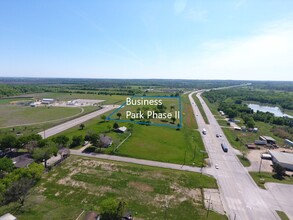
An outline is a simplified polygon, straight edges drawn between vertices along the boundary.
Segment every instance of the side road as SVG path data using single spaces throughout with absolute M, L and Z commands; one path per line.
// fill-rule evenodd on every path
M 206 174 L 206 172 L 205 168 L 201 169 L 200 167 L 194 167 L 176 164 L 162 162 L 154 161 L 139 159 L 132 158 L 119 156 L 109 155 L 103 154 L 87 153 L 83 153 L 79 150 L 70 150 L 70 154 L 75 155 L 89 157 L 103 159 L 117 161 L 131 163 L 143 165 L 156 167 L 167 168 L 176 170 L 187 171 L 196 172 L 200 173 L 202 170 L 202 173 Z
M 114 109 L 120 107 L 117 105 L 106 105 L 101 109 L 96 111 L 80 117 L 66 122 L 48 129 L 43 131 L 39 133 L 37 133 L 43 137 L 41 138 L 47 138 L 54 135 L 66 130 L 70 128 L 78 125 L 98 116 L 107 112 Z

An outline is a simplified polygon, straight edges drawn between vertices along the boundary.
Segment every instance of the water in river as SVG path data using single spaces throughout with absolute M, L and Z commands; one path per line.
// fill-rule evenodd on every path
M 293 116 L 286 114 L 285 114 L 281 111 L 279 107 L 266 106 L 255 104 L 248 104 L 248 107 L 252 109 L 253 109 L 254 112 L 259 111 L 264 112 L 268 112 L 272 113 L 276 116 L 278 117 L 282 117 L 286 116 L 290 118 L 293 118 Z

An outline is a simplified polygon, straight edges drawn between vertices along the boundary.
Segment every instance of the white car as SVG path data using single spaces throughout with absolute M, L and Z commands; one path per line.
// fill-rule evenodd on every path
M 219 169 L 219 168 L 218 164 L 215 164 L 215 168 L 218 169 Z

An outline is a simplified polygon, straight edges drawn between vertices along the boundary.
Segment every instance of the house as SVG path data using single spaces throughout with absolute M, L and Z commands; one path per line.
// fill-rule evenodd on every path
M 0 220 L 17 220 L 17 218 L 11 214 L 9 213 L 7 213 L 5 214 L 1 216 L 0 215 Z
M 32 159 L 30 154 L 27 153 L 13 158 L 12 157 L 13 164 L 14 164 L 16 168 L 22 168 L 27 167 L 32 163 L 35 161 Z
M 61 148 L 58 152 L 59 155 L 60 153 L 61 157 L 61 158 L 68 157 L 70 154 L 70 150 L 67 148 Z
M 123 126 L 124 127 L 120 127 L 115 130 L 117 132 L 121 133 L 125 133 L 127 129 L 127 127 Z
M 106 148 L 110 146 L 113 142 L 112 138 L 103 134 L 101 134 L 100 137 L 100 141 L 102 145 L 102 147 L 105 147 Z

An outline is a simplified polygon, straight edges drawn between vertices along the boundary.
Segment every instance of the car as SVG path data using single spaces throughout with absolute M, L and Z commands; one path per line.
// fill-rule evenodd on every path
M 221 136 L 218 134 L 216 134 L 216 137 L 219 138 Z
M 215 168 L 218 169 L 219 169 L 219 168 L 218 164 L 215 164 Z

